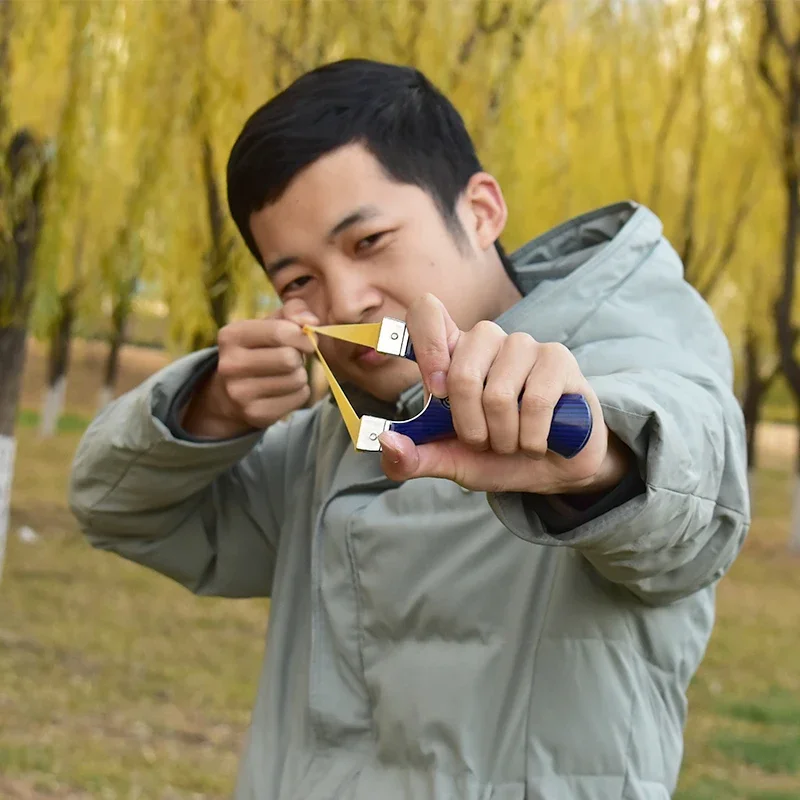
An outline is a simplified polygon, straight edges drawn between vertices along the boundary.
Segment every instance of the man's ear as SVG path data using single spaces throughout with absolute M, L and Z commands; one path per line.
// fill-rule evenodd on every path
M 478 172 L 471 177 L 462 195 L 462 208 L 466 217 L 463 221 L 468 232 L 475 245 L 484 251 L 492 247 L 501 236 L 507 221 L 508 211 L 502 191 L 497 180 L 487 172 Z

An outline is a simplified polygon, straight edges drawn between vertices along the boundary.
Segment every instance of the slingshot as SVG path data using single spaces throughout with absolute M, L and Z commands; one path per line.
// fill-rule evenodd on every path
M 408 437 L 417 445 L 456 437 L 448 398 L 430 397 L 422 411 L 410 420 L 394 421 L 368 415 L 358 416 L 318 348 L 317 335 L 323 335 L 351 343 L 369 347 L 380 353 L 416 361 L 405 323 L 395 318 L 386 317 L 379 323 L 319 326 L 303 326 L 303 331 L 311 340 L 356 451 L 378 452 L 382 449 L 378 438 L 384 431 L 395 431 Z M 572 458 L 584 448 L 592 432 L 592 415 L 585 398 L 579 394 L 563 394 L 555 406 L 548 438 L 548 449 L 566 458 Z

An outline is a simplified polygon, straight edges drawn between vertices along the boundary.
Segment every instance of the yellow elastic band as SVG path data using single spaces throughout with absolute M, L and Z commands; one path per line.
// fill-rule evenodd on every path
M 350 324 L 319 326 L 303 326 L 306 333 L 310 330 L 337 339 L 374 348 L 378 343 L 381 323 L 361 323 L 357 324 Z
M 321 364 L 329 386 L 336 401 L 344 422 L 354 446 L 357 442 L 360 428 L 360 420 L 334 375 L 327 364 L 319 349 L 316 335 L 312 326 L 303 326 L 303 331 L 309 338 L 313 345 Z M 357 326 L 340 326 L 344 327 L 359 327 Z

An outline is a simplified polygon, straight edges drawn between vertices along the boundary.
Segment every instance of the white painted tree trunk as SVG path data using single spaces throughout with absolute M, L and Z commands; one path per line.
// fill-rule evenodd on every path
M 0 582 L 2 577 L 8 534 L 10 511 L 11 489 L 14 468 L 16 444 L 14 438 L 9 436 L 0 436 Z
M 757 470 L 753 467 L 748 467 L 748 485 L 750 501 L 751 511 L 755 503 L 756 479 Z
M 795 475 L 794 479 L 792 508 L 790 521 L 789 544 L 790 551 L 794 553 L 800 554 L 800 475 Z
M 110 386 L 104 386 L 99 390 L 98 401 L 98 406 L 97 408 L 98 412 L 102 411 L 114 398 L 114 389 Z
M 66 390 L 66 375 L 61 375 L 52 386 L 48 388 L 43 405 L 40 424 L 40 436 L 45 437 L 50 437 L 55 434 L 57 424 L 63 410 Z

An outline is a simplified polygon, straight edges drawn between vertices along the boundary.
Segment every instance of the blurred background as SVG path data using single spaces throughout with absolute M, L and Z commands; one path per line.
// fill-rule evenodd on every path
M 730 338 L 749 435 L 754 524 L 744 552 L 720 587 L 717 627 L 703 666 L 692 686 L 685 764 L 678 797 L 684 800 L 786 800 L 800 798 L 800 501 L 794 511 L 800 384 L 795 250 L 800 223 L 800 2 L 790 0 L 153 0 L 0 0 L 0 543 L 0 685 L 0 798 L 220 798 L 229 796 L 262 656 L 268 602 L 199 600 L 159 576 L 87 548 L 66 506 L 67 475 L 78 438 L 98 409 L 183 352 L 207 345 L 227 320 L 266 314 L 277 305 L 268 284 L 237 236 L 226 210 L 224 173 L 229 147 L 249 113 L 302 72 L 326 61 L 358 55 L 420 66 L 463 112 L 485 165 L 502 181 L 512 215 L 504 242 L 508 250 L 579 212 L 622 199 L 636 199 L 655 210 L 686 266 L 686 277 L 709 301 Z

